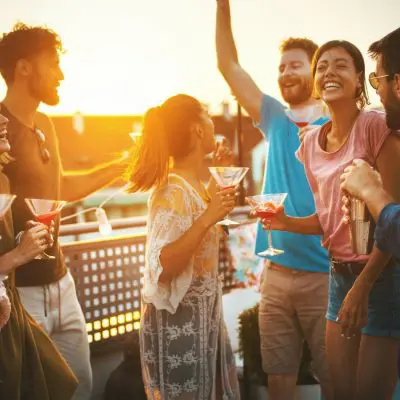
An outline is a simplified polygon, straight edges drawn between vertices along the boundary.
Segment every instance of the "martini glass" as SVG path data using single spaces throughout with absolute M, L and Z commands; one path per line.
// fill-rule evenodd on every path
M 25 202 L 37 221 L 43 224 L 48 226 L 49 230 L 53 221 L 59 214 L 67 202 L 58 200 L 37 199 L 31 198 L 25 198 Z M 55 259 L 55 257 L 47 254 L 45 252 L 40 255 L 35 258 L 37 259 Z
M 277 208 L 283 204 L 287 196 L 287 193 L 281 193 L 279 194 L 266 194 L 254 196 L 247 197 L 246 199 L 254 212 L 259 218 L 264 219 L 268 219 L 273 217 L 276 213 Z M 258 253 L 259 256 L 273 256 L 283 254 L 284 252 L 283 250 L 275 249 L 272 244 L 271 223 L 269 220 L 267 224 L 268 240 L 268 249 L 264 251 Z
M 244 167 L 209 167 L 209 171 L 220 188 L 225 189 L 229 189 L 234 187 L 238 185 L 241 181 L 250 168 Z M 238 223 L 229 219 L 226 216 L 223 220 L 218 222 L 217 224 L 226 226 L 233 225 L 238 225 Z
M 6 194 L 0 194 L 0 220 L 2 219 L 10 208 L 12 204 L 16 197 L 16 195 Z M 2 238 L 0 234 L 0 240 Z

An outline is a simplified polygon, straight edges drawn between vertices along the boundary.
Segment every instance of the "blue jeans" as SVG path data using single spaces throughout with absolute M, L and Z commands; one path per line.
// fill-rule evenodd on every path
M 391 267 L 386 267 L 375 283 L 372 289 L 369 297 L 368 312 L 368 323 L 362 330 L 362 334 L 373 336 L 400 338 L 400 266 L 396 265 Z M 344 276 L 337 273 L 331 265 L 329 280 L 329 294 L 327 315 L 327 319 L 335 322 L 344 299 L 357 277 L 356 275 L 350 276 Z

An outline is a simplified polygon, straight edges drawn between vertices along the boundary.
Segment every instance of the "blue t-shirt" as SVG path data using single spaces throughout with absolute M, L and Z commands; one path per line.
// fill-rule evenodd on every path
M 375 239 L 377 247 L 383 252 L 392 253 L 397 260 L 397 265 L 400 265 L 400 205 L 392 203 L 385 206 L 381 212 L 376 225 L 375 234 Z
M 269 144 L 269 150 L 264 180 L 263 193 L 289 193 L 284 204 L 286 214 L 295 217 L 305 217 L 315 213 L 315 206 L 313 196 L 307 180 L 303 165 L 297 160 L 295 153 L 301 144 L 298 135 L 299 129 L 288 117 L 282 104 L 272 97 L 264 95 L 261 110 L 260 122 L 257 126 L 263 133 Z M 278 249 L 284 250 L 283 254 L 271 257 L 267 257 L 278 264 L 295 269 L 316 272 L 329 272 L 329 259 L 327 250 L 321 247 L 321 236 L 303 235 L 280 231 L 272 231 L 273 246 Z M 267 248 L 267 233 L 259 223 L 258 227 L 255 252 L 257 253 Z M 326 122 L 328 118 L 321 118 L 311 124 L 320 125 Z

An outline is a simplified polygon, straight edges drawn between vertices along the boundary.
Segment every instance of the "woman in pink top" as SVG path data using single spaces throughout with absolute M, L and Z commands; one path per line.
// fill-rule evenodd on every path
M 348 226 L 344 224 L 341 206 L 340 176 L 345 168 L 356 158 L 363 159 L 380 171 L 386 190 L 399 200 L 400 185 L 399 176 L 400 166 L 399 137 L 391 133 L 386 125 L 384 114 L 362 110 L 368 101 L 365 79 L 365 65 L 361 52 L 352 44 L 345 41 L 331 41 L 322 46 L 316 53 L 313 64 L 316 94 L 328 105 L 332 121 L 308 132 L 296 156 L 303 164 L 315 199 L 317 214 L 304 218 L 287 217 L 282 210 L 272 223 L 274 229 L 306 234 L 323 234 L 323 244 L 329 251 L 332 259 L 330 273 L 329 304 L 327 314 L 326 342 L 328 359 L 335 399 L 391 399 L 397 380 L 397 353 L 400 335 L 400 267 L 393 265 L 390 254 L 384 254 L 375 247 L 369 256 L 359 256 L 352 251 Z M 343 300 L 366 263 L 383 263 L 388 265 L 371 290 L 365 324 L 361 332 L 345 332 L 337 319 Z

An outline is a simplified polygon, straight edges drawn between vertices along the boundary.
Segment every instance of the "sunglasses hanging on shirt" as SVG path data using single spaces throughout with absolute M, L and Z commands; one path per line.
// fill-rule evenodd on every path
M 46 139 L 45 135 L 44 134 L 39 128 L 35 127 L 33 131 L 35 133 L 39 146 L 40 153 L 43 163 L 46 164 L 50 161 L 51 157 L 49 150 L 45 147 Z

